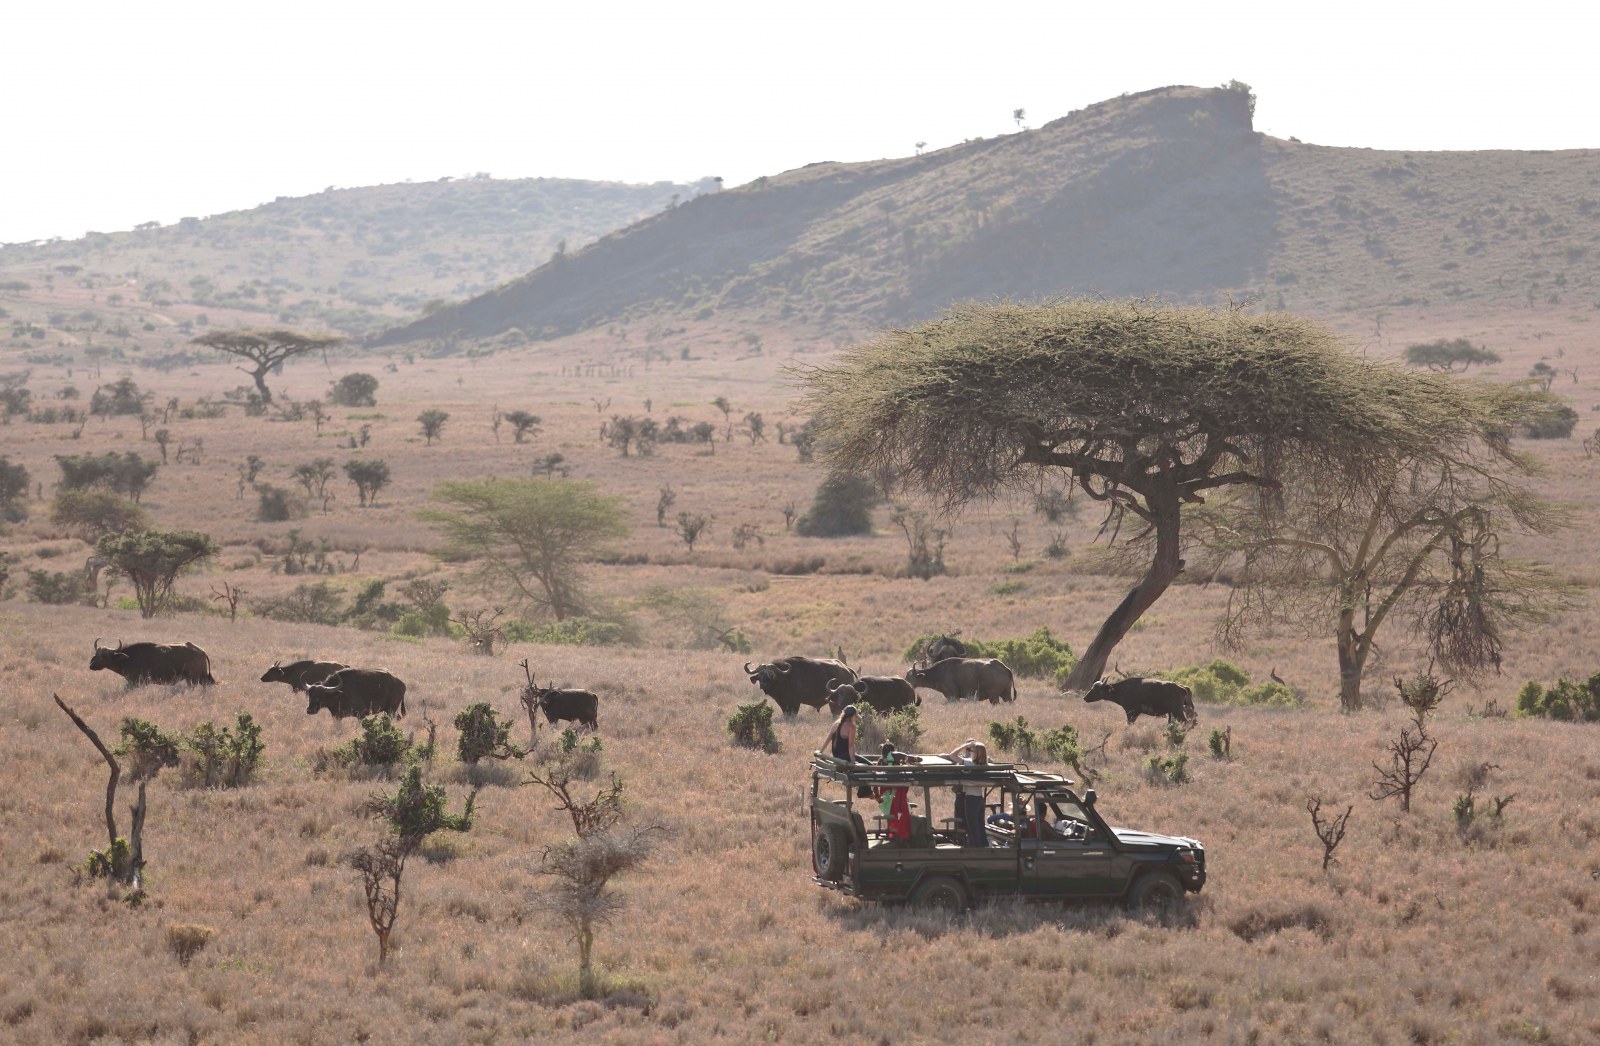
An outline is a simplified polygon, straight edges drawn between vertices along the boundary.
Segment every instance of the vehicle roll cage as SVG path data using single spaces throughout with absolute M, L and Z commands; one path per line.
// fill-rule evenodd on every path
M 923 756 L 924 762 L 913 764 L 850 763 L 816 751 L 811 762 L 812 771 L 818 776 L 849 786 L 923 785 L 931 787 L 960 784 L 1018 787 L 1033 790 L 1074 785 L 1075 781 L 1062 775 L 1032 771 L 1025 763 L 989 763 L 981 766 L 952 763 L 938 756 Z

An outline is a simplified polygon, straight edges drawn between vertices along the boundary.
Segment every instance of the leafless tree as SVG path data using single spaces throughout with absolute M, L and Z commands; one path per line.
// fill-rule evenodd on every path
M 1326 871 L 1332 863 L 1337 863 L 1334 853 L 1345 836 L 1347 821 L 1353 811 L 1353 805 L 1349 806 L 1343 814 L 1324 821 L 1321 814 L 1323 800 L 1319 797 L 1312 797 L 1307 800 L 1307 809 L 1311 816 L 1314 830 L 1323 846 L 1322 870 Z

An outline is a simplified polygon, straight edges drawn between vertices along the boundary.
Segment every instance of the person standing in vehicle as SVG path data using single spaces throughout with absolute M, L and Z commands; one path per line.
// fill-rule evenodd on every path
M 984 847 L 988 845 L 984 819 L 984 797 L 982 788 L 959 785 L 953 786 L 956 795 L 955 816 L 958 824 L 965 827 L 968 846 Z M 969 738 L 963 745 L 944 755 L 946 759 L 967 766 L 988 766 L 986 745 Z

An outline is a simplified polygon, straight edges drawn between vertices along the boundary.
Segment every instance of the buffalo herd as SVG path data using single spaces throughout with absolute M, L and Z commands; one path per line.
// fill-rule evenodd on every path
M 969 648 L 951 635 L 940 636 L 922 646 L 923 659 L 914 662 L 902 677 L 860 675 L 842 660 L 792 656 L 743 668 L 749 680 L 774 702 L 786 718 L 794 718 L 804 706 L 837 714 L 848 704 L 859 702 L 886 713 L 922 705 L 919 689 L 937 691 L 949 702 L 973 699 L 994 704 L 1017 699 L 1014 672 L 1000 659 L 968 657 Z M 335 720 L 383 713 L 396 718 L 406 715 L 406 683 L 387 671 L 355 668 L 336 661 L 300 660 L 286 665 L 276 660 L 261 677 L 263 683 L 281 682 L 306 695 L 308 716 L 326 709 Z M 109 670 L 123 677 L 129 687 L 146 684 L 216 685 L 207 654 L 192 642 L 169 644 L 142 642 L 105 647 L 96 638 L 90 670 Z M 1143 714 L 1193 726 L 1198 721 L 1189 687 L 1174 682 L 1134 677 L 1112 682 L 1097 680 L 1084 695 L 1085 702 L 1110 701 L 1123 709 L 1130 724 Z M 539 711 L 551 725 L 562 720 L 597 730 L 599 697 L 588 690 L 536 686 L 530 674 L 520 700 L 530 716 Z

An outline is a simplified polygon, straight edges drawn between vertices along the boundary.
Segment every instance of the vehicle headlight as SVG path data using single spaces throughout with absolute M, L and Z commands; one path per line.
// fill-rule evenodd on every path
M 1195 852 L 1191 849 L 1183 848 L 1176 851 L 1175 856 L 1178 861 L 1189 863 L 1197 863 L 1197 858 Z

